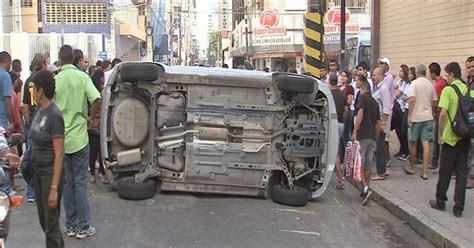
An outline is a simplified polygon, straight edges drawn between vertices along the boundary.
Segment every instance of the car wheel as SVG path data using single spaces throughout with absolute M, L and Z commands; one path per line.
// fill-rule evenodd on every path
M 278 184 L 272 186 L 270 191 L 272 200 L 277 203 L 285 205 L 298 207 L 303 206 L 307 205 L 308 195 L 309 194 L 307 190 L 301 187 L 295 186 L 294 189 L 289 189 L 282 186 Z
M 298 75 L 292 75 L 282 74 L 277 77 L 279 91 L 280 90 L 288 93 L 301 94 L 310 94 L 314 92 L 315 88 L 315 83 L 314 79 Z
M 120 178 L 117 183 L 117 191 L 120 198 L 131 200 L 141 200 L 150 198 L 154 196 L 156 191 L 156 188 L 154 180 L 148 180 L 142 183 L 135 183 L 133 177 L 127 177 L 123 178 Z
M 159 72 L 160 67 L 158 65 L 150 63 L 145 64 L 143 63 L 125 63 L 119 67 L 119 76 L 122 80 L 126 82 L 149 81 L 156 81 L 159 77 Z

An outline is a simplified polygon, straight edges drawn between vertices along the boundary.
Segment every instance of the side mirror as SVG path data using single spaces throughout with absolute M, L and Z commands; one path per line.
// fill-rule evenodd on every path
M 19 133 L 14 133 L 10 135 L 8 139 L 8 146 L 10 147 L 14 147 L 20 144 L 21 142 L 22 135 Z

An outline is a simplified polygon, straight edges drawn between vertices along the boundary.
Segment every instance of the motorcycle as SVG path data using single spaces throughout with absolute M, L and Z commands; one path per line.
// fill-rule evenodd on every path
M 9 230 L 10 225 L 11 213 L 11 208 L 19 206 L 24 202 L 21 196 L 9 195 L 7 191 L 10 185 L 9 178 L 9 174 L 10 166 L 14 164 L 14 163 L 19 164 L 20 160 L 18 156 L 14 154 L 4 151 L 0 151 L 0 248 L 4 248 L 7 238 Z M 10 135 L 7 141 L 7 146 L 3 147 L 8 149 L 17 146 L 21 141 L 21 134 L 15 133 Z M 0 139 L 4 139 L 4 136 L 0 134 Z

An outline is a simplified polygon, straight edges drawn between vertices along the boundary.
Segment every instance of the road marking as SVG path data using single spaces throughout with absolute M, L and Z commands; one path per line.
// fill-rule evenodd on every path
M 310 232 L 306 231 L 292 230 L 278 230 L 281 232 L 285 232 L 294 233 L 308 235 L 314 235 L 319 236 L 322 235 L 318 232 Z
M 272 208 L 271 210 L 275 211 L 279 212 L 277 211 L 288 212 L 293 212 L 297 213 L 308 214 L 314 215 L 317 213 L 310 211 L 299 210 L 293 209 L 278 209 Z

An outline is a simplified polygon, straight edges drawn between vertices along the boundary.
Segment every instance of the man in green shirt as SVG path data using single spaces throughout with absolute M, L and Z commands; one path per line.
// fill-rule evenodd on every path
M 100 94 L 87 74 L 79 70 L 72 64 L 74 59 L 72 46 L 65 45 L 60 48 L 59 56 L 62 66 L 60 71 L 56 78 L 56 92 L 54 100 L 63 113 L 65 125 L 65 147 L 64 170 L 65 182 L 63 195 L 66 218 L 66 235 L 70 237 L 75 237 L 82 239 L 95 235 L 96 231 L 90 222 L 90 212 L 88 198 L 88 176 L 89 158 L 87 112 L 87 102 L 92 103 L 92 116 L 99 110 Z
M 445 202 L 447 198 L 446 194 L 449 187 L 452 173 L 455 172 L 456 176 L 453 212 L 456 217 L 461 217 L 464 209 L 466 187 L 467 183 L 468 167 L 468 154 L 470 147 L 470 140 L 459 136 L 455 134 L 452 128 L 450 120 L 454 120 L 459 104 L 459 99 L 453 87 L 457 87 L 464 96 L 468 89 L 464 83 L 460 80 L 461 76 L 461 68 L 459 64 L 455 62 L 450 62 L 445 68 L 448 83 L 450 86 L 443 88 L 439 102 L 439 106 L 441 110 L 439 118 L 438 143 L 442 146 L 441 151 L 439 177 L 436 192 L 436 200 L 430 200 L 430 205 L 432 208 L 444 211 L 446 207 Z M 474 97 L 474 93 L 471 91 L 471 97 Z

